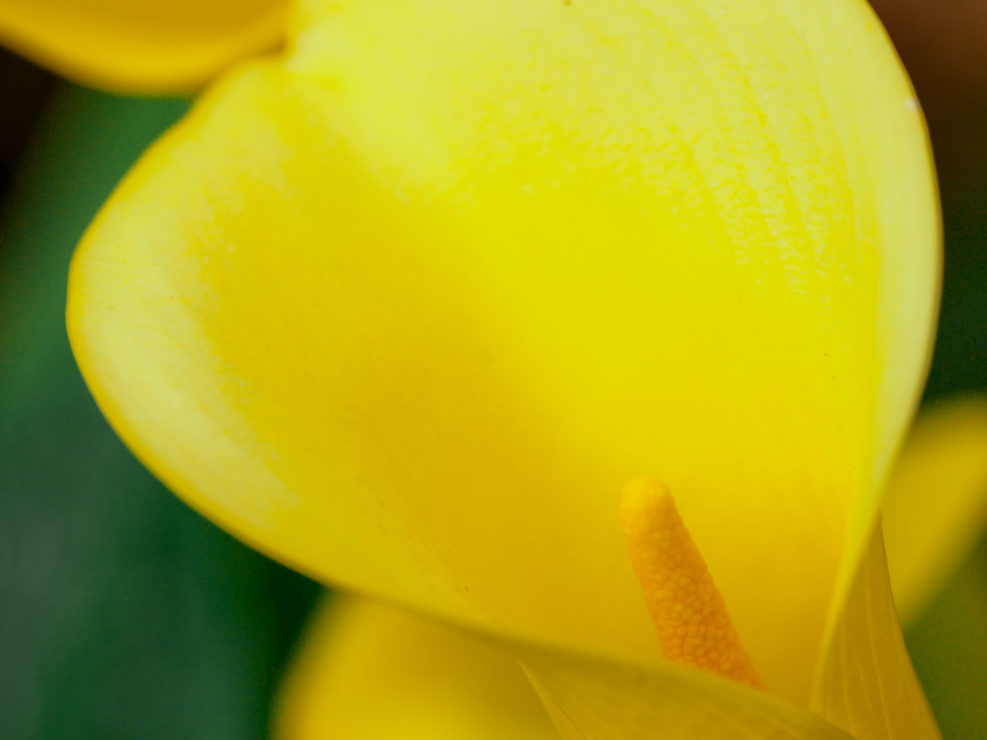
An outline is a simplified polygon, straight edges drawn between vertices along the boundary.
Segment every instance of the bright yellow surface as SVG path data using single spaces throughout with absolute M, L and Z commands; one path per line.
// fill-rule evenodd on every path
M 682 521 L 670 492 L 655 479 L 637 479 L 624 488 L 621 517 L 631 563 L 642 590 L 645 603 L 654 623 L 662 653 L 667 659 L 755 686 L 760 683 L 729 615 L 728 609 L 709 572 L 706 564 Z
M 88 232 L 71 270 L 69 330 L 82 371 L 110 422 L 148 465 L 190 503 L 259 548 L 330 583 L 373 593 L 494 632 L 658 663 L 661 654 L 622 540 L 618 510 L 624 483 L 651 474 L 668 483 L 767 689 L 805 703 L 837 576 L 852 573 L 875 513 L 877 487 L 910 412 L 925 367 L 938 280 L 935 192 L 921 116 L 884 34 L 863 3 L 847 0 L 671 0 L 596 2 L 335 1 L 302 6 L 292 53 L 282 61 L 252 64 L 226 77 L 131 173 Z
M 0 5 L 0 43 L 68 78 L 97 87 L 143 93 L 181 91 L 199 87 L 239 60 L 275 46 L 284 37 L 288 0 L 1 0 Z
M 339 598 L 322 607 L 311 623 L 280 697 L 276 713 L 274 740 L 534 740 L 551 740 L 558 736 L 520 667 L 507 654 L 451 629 L 365 600 Z
M 987 525 L 987 399 L 972 397 L 941 402 L 922 415 L 911 434 L 889 481 L 885 498 L 883 515 L 889 564 L 895 601 L 904 622 L 916 615 L 931 599 L 940 582 L 959 567 L 975 545 Z

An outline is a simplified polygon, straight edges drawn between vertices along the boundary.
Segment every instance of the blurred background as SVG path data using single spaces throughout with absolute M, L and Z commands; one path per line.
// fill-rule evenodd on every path
M 248 549 L 181 504 L 136 463 L 103 421 L 75 369 L 64 331 L 65 284 L 71 252 L 95 211 L 140 152 L 187 109 L 188 100 L 117 97 L 89 90 L 55 78 L 12 54 L 0 53 L 0 738 L 253 739 L 267 736 L 271 695 L 319 588 Z M 983 0 L 873 0 L 911 74 L 929 122 L 942 190 L 946 254 L 942 314 L 926 401 L 967 392 L 987 392 L 987 3 Z M 982 737 L 987 721 L 987 537 L 906 634 L 913 658 L 947 739 Z

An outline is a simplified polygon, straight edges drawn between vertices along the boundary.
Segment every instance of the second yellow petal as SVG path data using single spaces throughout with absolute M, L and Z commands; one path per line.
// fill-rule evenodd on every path
M 0 42 L 43 66 L 70 79 L 99 88 L 140 93 L 180 92 L 198 88 L 243 58 L 273 48 L 285 37 L 288 8 L 288 0 L 137 0 L 4 0 L 0 5 Z
M 398 610 L 361 599 L 338 596 L 320 608 L 305 633 L 299 654 L 282 690 L 276 712 L 275 740 L 504 740 L 552 740 L 558 736 L 521 669 L 508 654 L 453 629 Z

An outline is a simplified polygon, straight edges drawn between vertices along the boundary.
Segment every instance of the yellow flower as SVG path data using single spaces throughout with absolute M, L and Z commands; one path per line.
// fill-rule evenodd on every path
M 588 738 L 699 737 L 937 737 L 901 642 L 876 525 L 879 491 L 924 378 L 937 297 L 938 225 L 934 181 L 919 107 L 879 24 L 861 2 L 677 0 L 601 3 L 588 0 L 303 0 L 295 11 L 289 48 L 279 57 L 240 65 L 211 87 L 188 117 L 145 155 L 93 223 L 73 262 L 68 322 L 79 365 L 109 421 L 146 464 L 190 503 L 256 547 L 325 581 L 479 632 L 517 658 L 563 735 Z
M 4 0 L 0 5 L 0 43 L 67 77 L 89 85 L 113 90 L 148 93 L 173 92 L 198 88 L 238 60 L 273 47 L 284 38 L 288 1 L 282 0 L 76 0 Z

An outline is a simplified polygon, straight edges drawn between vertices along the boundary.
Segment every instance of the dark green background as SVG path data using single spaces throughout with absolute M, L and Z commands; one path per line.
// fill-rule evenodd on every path
M 100 204 L 140 151 L 187 108 L 185 101 L 120 98 L 54 82 L 30 67 L 2 58 L 5 116 L 0 143 L 0 185 L 7 184 L 0 220 L 0 739 L 251 739 L 266 735 L 270 697 L 316 587 L 246 548 L 180 504 L 131 457 L 105 424 L 81 381 L 68 348 L 63 317 L 66 276 L 72 249 Z M 927 393 L 931 397 L 987 388 L 987 165 L 971 177 L 968 162 L 962 178 L 952 178 L 948 165 L 942 172 L 947 253 L 941 329 Z M 983 706 L 987 685 L 987 543 L 945 587 L 940 598 L 908 633 L 909 645 L 947 738 L 971 738 L 987 732 Z
M 55 90 L 11 181 L 0 220 L 0 739 L 255 739 L 266 735 L 269 703 L 279 674 L 316 587 L 248 549 L 181 504 L 140 466 L 111 432 L 91 400 L 71 357 L 64 329 L 65 286 L 70 255 L 86 225 L 118 179 L 147 144 L 186 109 L 184 101 L 120 99 L 60 83 Z

